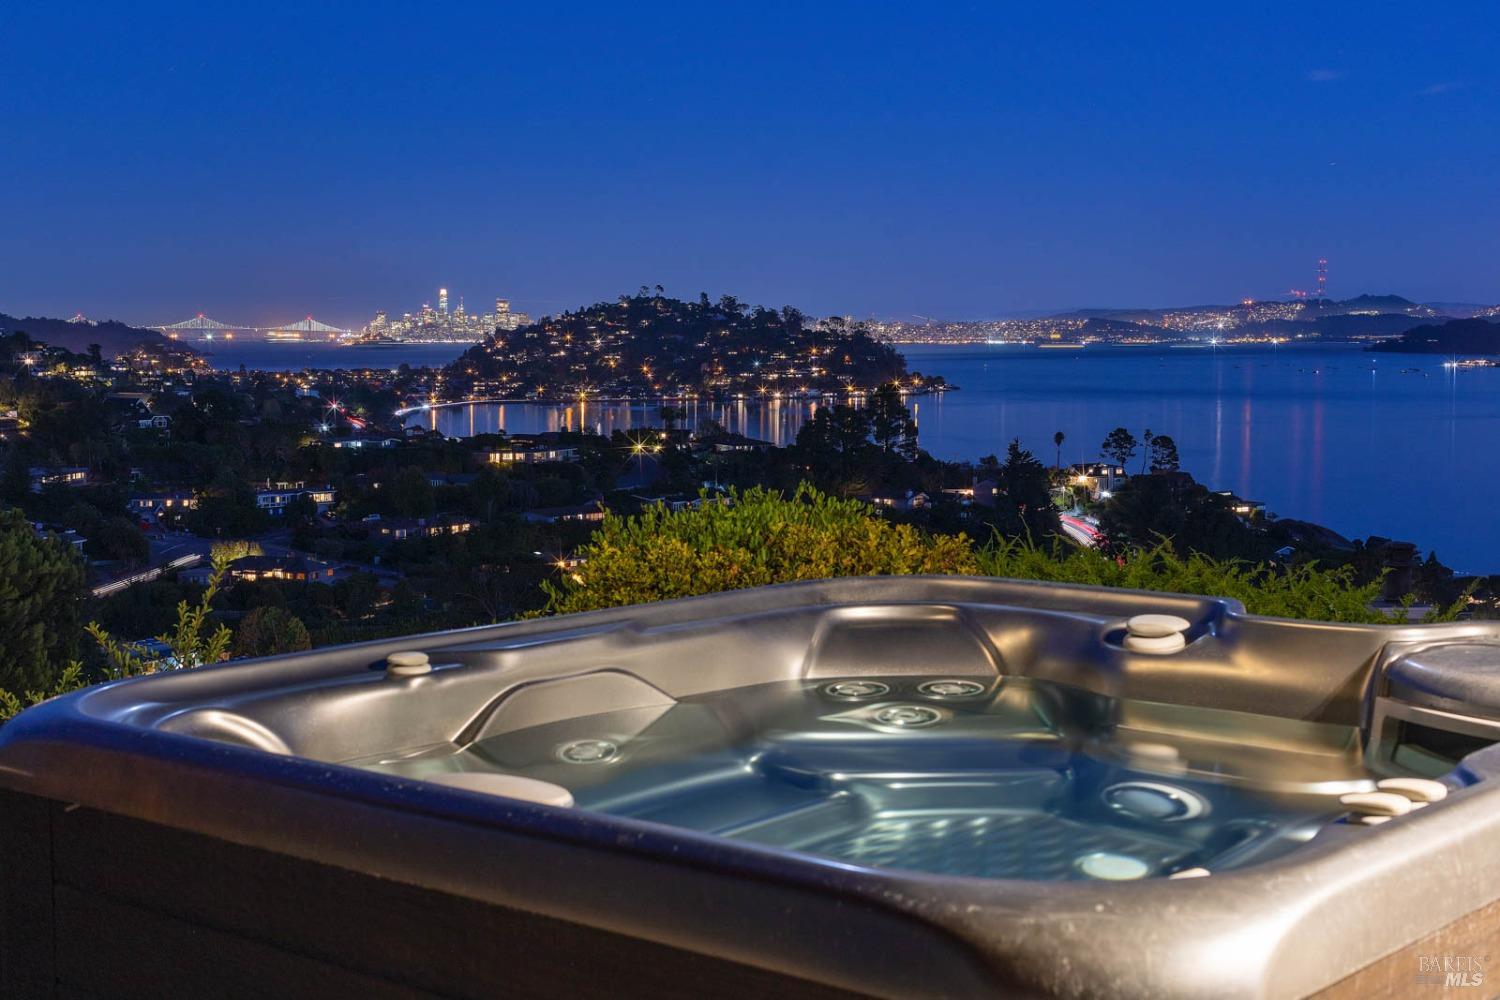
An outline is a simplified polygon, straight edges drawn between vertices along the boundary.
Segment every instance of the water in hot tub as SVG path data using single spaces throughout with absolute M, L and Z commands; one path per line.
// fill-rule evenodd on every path
M 570 789 L 577 808 L 659 823 L 860 865 L 972 876 L 1039 879 L 1127 879 L 1171 874 L 1200 867 L 1217 871 L 1276 856 L 1308 840 L 1340 812 L 1339 793 L 1372 787 L 1355 728 L 1244 713 L 1109 698 L 1059 684 L 1021 678 L 863 677 L 765 684 L 683 699 L 674 705 L 610 712 L 520 729 L 483 739 L 452 754 L 384 761 L 367 766 L 416 778 L 454 770 L 498 772 L 546 781 Z

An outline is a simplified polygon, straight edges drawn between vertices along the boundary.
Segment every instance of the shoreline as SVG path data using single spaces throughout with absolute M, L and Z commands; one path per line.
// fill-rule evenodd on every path
M 404 416 L 436 409 L 478 405 L 525 405 L 570 407 L 582 403 L 595 403 L 607 405 L 647 405 L 665 403 L 706 403 L 712 405 L 739 403 L 765 404 L 778 403 L 814 403 L 828 400 L 841 401 L 869 396 L 868 391 L 820 394 L 791 394 L 772 396 L 764 396 L 757 394 L 734 394 L 726 396 L 682 395 L 626 396 L 578 396 L 511 398 L 490 398 L 447 400 L 398 409 L 395 415 Z M 927 387 L 901 391 L 902 397 L 940 396 L 950 392 L 961 391 L 959 386 Z

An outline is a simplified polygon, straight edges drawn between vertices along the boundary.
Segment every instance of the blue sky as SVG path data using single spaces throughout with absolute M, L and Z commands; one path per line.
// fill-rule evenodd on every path
M 1065 307 L 1226 301 L 1310 286 L 1317 256 L 1330 258 L 1330 292 L 1392 291 L 1423 299 L 1500 302 L 1500 110 L 1499 9 L 1478 3 L 1259 5 L 758 3 L 748 4 L 0 4 L 0 311 L 171 321 L 201 310 L 237 323 L 313 314 L 342 323 L 435 300 L 439 283 L 481 307 L 503 293 L 531 312 L 550 312 L 657 283 L 684 297 L 703 291 L 816 312 L 965 318 Z

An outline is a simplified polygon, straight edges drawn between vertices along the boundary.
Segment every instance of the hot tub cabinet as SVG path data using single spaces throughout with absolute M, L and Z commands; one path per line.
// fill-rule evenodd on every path
M 344 647 L 125 681 L 50 701 L 0 729 L 0 996 L 939 996 L 1190 997 L 1411 996 L 1446 985 L 1488 996 L 1500 946 L 1500 628 L 1483 623 L 1388 627 L 1327 625 L 1252 617 L 1232 601 L 969 578 L 874 578 L 816 582 Z

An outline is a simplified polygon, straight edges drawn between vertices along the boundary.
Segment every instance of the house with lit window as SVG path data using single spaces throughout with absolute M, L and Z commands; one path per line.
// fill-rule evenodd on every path
M 469 517 L 453 514 L 444 514 L 431 518 L 389 518 L 376 515 L 364 519 L 364 523 L 369 528 L 372 540 L 392 542 L 416 538 L 428 538 L 452 535 L 465 534 L 472 530 L 476 522 Z
M 458 473 L 428 472 L 428 483 L 435 488 L 446 487 L 465 487 L 473 485 L 479 477 L 479 473 Z
M 75 530 L 57 525 L 38 522 L 32 522 L 32 529 L 35 536 L 42 539 L 54 538 L 69 546 L 75 553 L 82 554 L 86 539 Z
M 1265 504 L 1261 501 L 1243 499 L 1230 491 L 1214 491 L 1215 495 L 1223 498 L 1229 510 L 1237 516 L 1246 521 L 1254 520 L 1264 514 Z
M 330 443 L 334 449 L 361 449 L 365 448 L 382 449 L 394 448 L 402 443 L 400 439 L 393 437 L 359 437 L 335 438 Z
M 126 501 L 126 508 L 139 519 L 150 517 L 157 517 L 170 512 L 194 509 L 198 506 L 198 497 L 192 492 L 179 491 L 131 495 Z
M 30 491 L 40 493 L 44 488 L 53 486 L 76 487 L 87 485 L 89 481 L 89 470 L 85 467 L 33 467 L 29 469 L 30 481 Z
M 772 442 L 751 438 L 741 434 L 729 432 L 721 434 L 708 438 L 701 438 L 699 443 L 710 446 L 715 453 L 729 453 L 758 452 L 769 450 L 775 446 Z
M 1067 468 L 1067 485 L 1085 488 L 1092 500 L 1107 499 L 1126 478 L 1126 472 L 1122 466 L 1110 463 L 1083 463 L 1071 465 Z
M 606 512 L 601 502 L 595 500 L 584 504 L 569 506 L 534 509 L 522 512 L 522 518 L 529 523 L 544 524 L 552 524 L 572 522 L 598 522 L 604 519 Z
M 555 435 L 521 436 L 517 435 L 508 439 L 504 445 L 488 452 L 487 461 L 492 464 L 534 464 L 552 462 L 576 462 L 581 460 L 578 447 L 561 445 Z
M 226 572 L 230 579 L 237 582 L 278 581 L 318 583 L 328 584 L 333 582 L 335 566 L 302 556 L 273 556 L 261 555 L 243 557 L 230 563 Z
M 927 493 L 909 490 L 903 493 L 883 494 L 862 494 L 856 498 L 878 508 L 897 512 L 906 513 L 931 506 L 931 498 Z
M 281 516 L 292 502 L 305 495 L 313 502 L 319 514 L 325 513 L 336 503 L 336 490 L 330 486 L 308 488 L 303 482 L 291 483 L 267 483 L 255 491 L 257 507 L 271 516 Z

